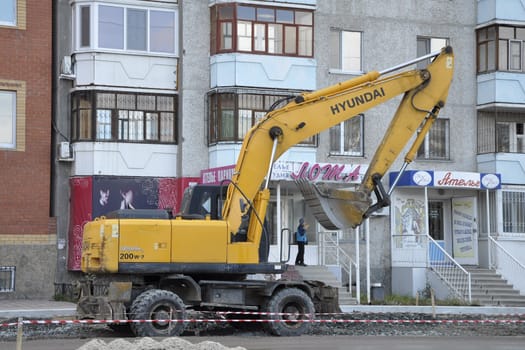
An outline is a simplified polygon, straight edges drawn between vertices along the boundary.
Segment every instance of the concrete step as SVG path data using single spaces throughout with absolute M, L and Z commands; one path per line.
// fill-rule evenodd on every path
M 519 291 L 513 288 L 514 287 L 510 283 L 494 270 L 474 267 L 465 267 L 467 271 L 471 274 L 471 280 L 472 284 L 471 289 L 471 293 L 472 301 L 484 305 L 518 306 L 525 306 L 525 296 L 521 295 Z
M 342 286 L 341 282 L 337 280 L 336 276 L 325 266 L 317 265 L 311 265 L 307 266 L 298 266 L 288 267 L 298 273 L 302 280 L 314 280 L 321 281 L 328 285 L 338 288 L 339 300 L 339 305 L 356 305 L 357 301 L 347 289 L 347 288 Z

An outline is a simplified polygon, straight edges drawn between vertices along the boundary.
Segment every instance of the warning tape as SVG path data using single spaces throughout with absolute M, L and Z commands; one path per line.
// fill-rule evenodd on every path
M 491 325 L 498 324 L 521 324 L 525 323 L 525 319 L 481 319 L 477 320 L 463 319 L 454 319 L 440 320 L 430 319 L 426 320 L 406 319 L 319 319 L 306 318 L 302 319 L 208 319 L 168 319 L 146 320 L 91 320 L 25 320 L 7 323 L 0 323 L 0 327 L 10 327 L 24 325 L 55 325 L 78 324 L 115 324 L 138 323 L 302 323 L 335 324 L 342 323 L 357 324 L 361 323 L 368 324 L 487 324 Z

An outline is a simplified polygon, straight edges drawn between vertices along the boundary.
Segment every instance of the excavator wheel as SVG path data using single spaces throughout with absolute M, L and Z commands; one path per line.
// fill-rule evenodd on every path
M 185 307 L 183 301 L 174 293 L 166 290 L 150 289 L 140 294 L 133 302 L 130 311 L 130 318 L 134 320 L 140 320 L 140 322 L 135 322 L 131 323 L 131 329 L 136 336 L 145 337 L 155 337 L 178 336 L 184 331 L 186 325 L 183 321 L 186 317 Z
M 299 336 L 309 331 L 311 324 L 309 320 L 313 319 L 315 310 L 314 304 L 308 295 L 303 291 L 297 288 L 286 288 L 281 290 L 271 297 L 267 305 L 266 310 L 268 312 L 267 319 L 271 321 L 266 325 L 271 334 L 279 336 Z

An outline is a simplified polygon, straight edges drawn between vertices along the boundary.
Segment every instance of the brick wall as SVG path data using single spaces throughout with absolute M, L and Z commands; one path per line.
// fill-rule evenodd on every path
M 52 37 L 52 0 L 41 1 L 19 1 L 18 28 L 0 26 L 0 90 L 17 90 L 17 150 L 0 149 L 0 235 L 41 234 L 49 234 L 50 170 L 51 130 L 51 101 Z

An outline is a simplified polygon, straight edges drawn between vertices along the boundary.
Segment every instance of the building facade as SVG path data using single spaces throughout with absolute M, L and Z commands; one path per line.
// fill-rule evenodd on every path
M 41 295 L 53 295 L 54 287 L 48 282 L 54 280 L 56 261 L 56 224 L 50 212 L 51 180 L 52 169 L 50 160 L 53 146 L 51 141 L 52 61 L 52 1 L 33 2 L 24 0 L 7 0 L 0 4 L 0 92 L 0 184 L 0 298 L 9 298 L 15 295 L 22 298 L 29 298 Z
M 468 198 L 476 207 L 476 222 L 496 233 L 501 221 L 485 219 L 487 211 L 504 221 L 505 200 L 519 200 L 521 183 L 507 177 L 508 155 L 519 161 L 519 95 L 512 101 L 500 101 L 491 87 L 508 81 L 509 73 L 517 83 L 521 73 L 513 68 L 502 72 L 489 64 L 499 56 L 481 38 L 511 19 L 498 21 L 504 1 L 401 1 L 390 4 L 380 1 L 329 1 L 303 0 L 237 1 L 55 0 L 53 83 L 54 88 L 51 156 L 50 216 L 56 218 L 56 244 L 51 264 L 56 264 L 55 293 L 68 295 L 70 283 L 81 275 L 79 261 L 83 223 L 119 208 L 178 208 L 184 188 L 195 182 L 216 182 L 229 177 L 239 154 L 244 135 L 278 100 L 341 82 L 371 71 L 384 69 L 451 45 L 455 53 L 455 76 L 446 105 L 406 176 L 419 172 L 432 177 L 432 184 L 404 179 L 393 193 L 393 206 L 368 220 L 371 281 L 382 283 L 389 292 L 410 294 L 425 287 L 424 266 L 407 265 L 394 248 L 399 236 L 431 235 L 453 257 L 459 241 L 454 242 L 454 209 L 460 206 L 459 198 Z M 283 155 L 274 166 L 270 187 L 272 194 L 268 217 L 272 227 L 270 254 L 277 258 L 281 228 L 294 228 L 302 216 L 310 226 L 305 263 L 322 264 L 319 243 L 324 235 L 335 235 L 349 253 L 365 243 L 363 231 L 327 232 L 314 218 L 293 180 L 301 176 L 309 181 L 322 181 L 319 169 L 341 169 L 359 183 L 400 101 L 396 98 L 301 142 Z M 460 188 L 439 185 L 437 175 L 481 182 L 487 173 L 502 183 L 501 187 Z M 517 135 L 511 152 L 496 149 L 496 135 L 502 135 L 504 129 Z M 479 243 L 472 250 L 483 252 L 488 240 L 470 225 Z M 506 41 L 509 48 L 522 40 L 519 29 Z M 469 264 L 486 264 L 482 253 Z M 485 61 L 478 55 L 485 46 L 488 51 Z M 390 170 L 394 173 L 401 167 L 402 158 Z M 365 257 L 353 258 L 365 266 Z M 382 181 L 388 188 L 390 173 Z M 523 215 L 523 208 L 512 215 Z M 478 61 L 477 71 L 471 68 Z

